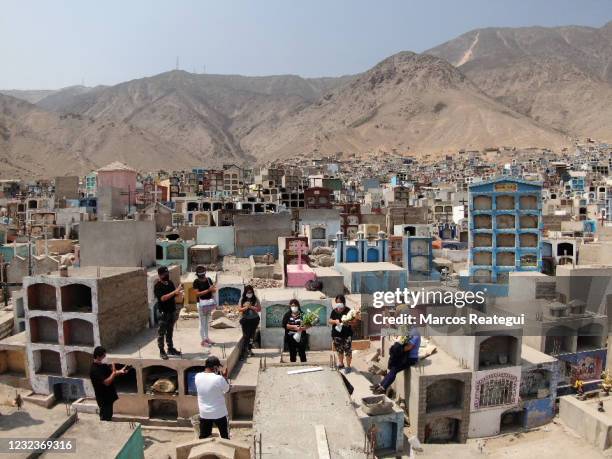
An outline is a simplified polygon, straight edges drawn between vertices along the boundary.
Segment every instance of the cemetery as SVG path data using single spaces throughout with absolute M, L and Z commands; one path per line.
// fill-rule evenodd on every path
M 100 414 L 90 376 L 95 346 L 106 347 L 108 363 L 126 371 L 114 384 L 119 398 L 113 405 L 113 421 L 195 434 L 173 446 L 175 457 L 193 458 L 222 457 L 397 457 L 543 427 L 560 418 L 599 450 L 609 449 L 607 402 L 602 413 L 590 394 L 606 393 L 601 381 L 608 359 L 609 268 L 594 264 L 578 264 L 585 242 L 553 234 L 543 237 L 541 185 L 507 176 L 476 183 L 466 188 L 467 216 L 453 223 L 445 220 L 453 208 L 442 201 L 429 206 L 438 217 L 430 222 L 417 207 L 401 206 L 409 191 L 386 195 L 394 204 L 381 214 L 357 203 L 345 202 L 331 209 L 315 194 L 294 212 L 269 203 L 180 196 L 164 212 L 117 220 L 82 221 L 77 240 L 51 239 L 1 245 L 12 287 L 12 310 L 8 318 L 15 332 L 0 339 L 0 383 L 22 390 L 25 402 L 40 407 L 62 403 L 81 416 Z M 213 355 L 228 372 L 230 388 L 225 397 L 230 427 L 243 430 L 247 439 L 220 439 L 215 428 L 212 438 L 194 438 L 199 427 L 196 377 Z M 472 305 L 391 302 L 379 310 L 373 307 L 373 294 L 408 289 L 436 292 L 486 291 L 484 304 Z M 158 344 L 161 323 L 160 298 L 154 294 L 162 265 L 175 287 L 181 286 L 173 330 L 175 354 L 162 356 Z M 411 315 L 478 317 L 488 325 L 458 330 L 433 323 L 412 327 L 400 322 L 372 320 L 375 313 L 391 319 L 408 310 Z M 207 344 L 201 332 L 203 312 L 194 289 L 197 266 L 205 266 L 214 286 Z M 252 336 L 246 335 L 241 308 L 246 285 L 251 285 L 257 298 L 257 326 Z M 292 300 L 300 302 L 301 320 L 310 320 L 297 340 L 286 333 L 283 322 Z M 392 370 L 392 350 L 418 335 L 421 340 L 409 365 Z M 342 344 L 331 335 L 351 322 L 351 352 L 340 357 Z M 528 327 L 507 327 L 492 320 L 496 314 L 527 317 Z M 342 297 L 355 315 L 330 324 L 330 318 Z M 306 362 L 289 362 L 293 338 L 306 353 Z M 112 208 L 123 209 L 125 195 L 108 196 Z M 541 272 L 547 262 L 557 276 Z M 392 371 L 396 378 L 378 390 Z M 121 439 L 126 448 L 139 439 Z M 31 217 L 45 214 L 41 207 Z

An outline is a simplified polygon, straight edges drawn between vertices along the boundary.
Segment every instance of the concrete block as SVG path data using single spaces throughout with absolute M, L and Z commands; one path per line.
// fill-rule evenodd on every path
M 598 399 L 583 401 L 579 400 L 573 395 L 560 397 L 559 414 L 562 421 L 579 434 L 590 444 L 596 447 L 600 450 L 606 450 L 611 446 L 612 440 L 612 417 L 610 413 L 612 410 L 612 401 L 605 399 L 603 408 L 607 410 L 602 413 L 597 411 L 597 405 Z
M 388 262 L 371 263 L 365 262 L 363 263 L 336 263 L 335 269 L 343 275 L 345 285 L 351 293 L 363 293 L 372 294 L 378 291 L 393 291 L 398 288 L 402 290 L 407 287 L 407 274 L 406 270 L 398 266 Z
M 318 267 L 313 269 L 317 279 L 317 280 L 321 281 L 323 285 L 322 291 L 327 297 L 334 298 L 339 295 L 344 293 L 344 276 L 335 269 L 327 267 Z
M 218 226 L 214 227 L 198 227 L 197 234 L 197 244 L 208 244 L 217 245 L 221 256 L 230 255 L 234 254 L 235 250 L 234 230 L 234 226 Z
M 133 267 L 149 267 L 155 265 L 155 223 L 151 221 L 104 221 L 82 222 L 79 229 L 79 240 L 81 249 L 80 258 L 80 266 Z

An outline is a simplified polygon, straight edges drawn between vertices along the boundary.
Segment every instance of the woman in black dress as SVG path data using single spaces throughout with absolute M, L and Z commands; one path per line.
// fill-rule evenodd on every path
M 258 326 L 260 322 L 259 312 L 261 311 L 261 306 L 259 301 L 254 292 L 254 288 L 250 285 L 245 286 L 241 299 L 239 311 L 241 314 L 240 322 L 243 335 L 243 343 L 241 355 L 241 359 L 245 360 L 248 356 L 252 356 L 253 340 Z
M 305 329 L 302 325 L 302 312 L 298 300 L 294 299 L 289 302 L 290 310 L 285 313 L 282 321 L 282 325 L 285 330 L 285 342 L 289 350 L 291 362 L 296 362 L 296 357 L 299 352 L 301 362 L 307 362 L 305 347 L 306 334 Z

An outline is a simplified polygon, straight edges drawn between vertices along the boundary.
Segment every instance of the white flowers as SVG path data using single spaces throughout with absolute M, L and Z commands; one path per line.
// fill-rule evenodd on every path
M 340 323 L 335 326 L 335 328 L 339 334 L 342 330 L 344 324 L 350 322 L 356 318 L 357 314 L 355 310 L 351 309 L 348 313 L 343 315 L 340 320 Z
M 348 313 L 342 316 L 341 321 L 342 322 L 344 323 L 349 322 L 355 319 L 357 315 L 356 311 L 353 309 L 351 309 Z

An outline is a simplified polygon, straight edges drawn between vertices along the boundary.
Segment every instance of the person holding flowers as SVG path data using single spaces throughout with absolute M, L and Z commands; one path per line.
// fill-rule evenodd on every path
M 338 355 L 338 359 L 339 363 L 338 368 L 343 369 L 346 374 L 351 373 L 352 353 L 352 339 L 353 333 L 352 324 L 357 318 L 356 311 L 346 306 L 346 301 L 344 295 L 338 295 L 335 299 L 334 307 L 330 315 L 329 323 L 332 327 L 331 334 L 335 349 Z M 343 363 L 346 356 L 346 367 Z
M 242 329 L 243 339 L 243 346 L 241 354 L 241 360 L 245 360 L 249 356 L 253 356 L 253 342 L 260 320 L 261 305 L 255 294 L 254 289 L 252 285 L 246 285 L 244 289 L 240 302 L 239 312 L 241 313 L 240 324 Z
M 296 362 L 296 359 L 298 352 L 302 363 L 307 361 L 305 347 L 305 326 L 303 322 L 303 314 L 298 299 L 292 299 L 289 304 L 290 308 L 285 314 L 282 321 L 282 325 L 285 330 L 285 342 L 289 350 L 291 362 Z

